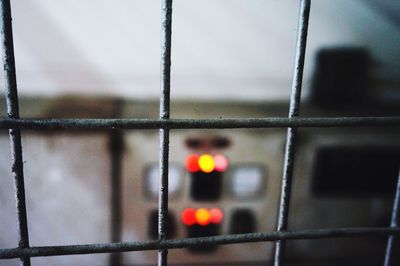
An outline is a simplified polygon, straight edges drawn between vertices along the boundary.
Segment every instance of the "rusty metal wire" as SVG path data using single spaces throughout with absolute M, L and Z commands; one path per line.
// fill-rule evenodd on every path
M 12 29 L 11 20 L 11 9 L 9 0 L 0 1 L 1 23 L 1 35 L 2 53 L 3 61 L 5 90 L 7 109 L 7 114 L 10 119 L 19 119 L 19 110 L 17 86 L 16 77 Z M 11 153 L 11 163 L 12 173 L 14 180 L 15 196 L 16 200 L 18 227 L 18 244 L 19 248 L 28 248 L 29 244 L 28 225 L 27 220 L 24 183 L 23 162 L 22 155 L 21 134 L 20 129 L 9 129 L 9 133 Z M 30 266 L 30 258 L 21 258 L 21 264 L 25 266 Z
M 162 6 L 161 25 L 162 29 L 161 34 L 161 79 L 160 114 L 160 119 L 164 121 L 168 121 L 170 117 L 170 86 L 171 60 L 172 10 L 172 0 L 162 0 Z M 167 238 L 168 196 L 168 175 L 169 153 L 169 128 L 159 128 L 159 135 L 160 148 L 159 157 L 160 178 L 159 199 L 158 234 L 158 241 L 163 241 Z M 168 263 L 168 249 L 159 249 L 158 256 L 158 266 L 166 266 Z
M 112 129 L 158 129 L 162 128 L 167 129 L 222 129 L 245 128 L 266 128 L 309 127 L 396 127 L 400 126 L 400 117 L 393 116 L 394 117 L 306 117 L 296 117 L 292 118 L 282 117 L 260 118 L 214 119 L 171 119 L 167 120 L 163 119 L 22 119 L 16 119 L 6 118 L 0 119 L 0 129 L 18 129 L 41 130 L 89 130 Z
M 9 259 L 21 257 L 29 257 L 52 256 L 103 253 L 137 251 L 167 249 L 176 249 L 209 245 L 224 245 L 240 243 L 261 242 L 283 240 L 289 240 L 333 238 L 356 237 L 368 237 L 393 235 L 400 236 L 400 227 L 385 228 L 347 228 L 325 229 L 318 229 L 310 230 L 278 232 L 279 231 L 231 235 L 226 235 L 196 238 L 175 239 L 159 241 L 128 242 L 116 243 L 95 244 L 77 245 L 55 246 L 47 246 L 23 248 L 0 249 L 0 259 Z
M 300 12 L 298 26 L 298 31 L 293 79 L 289 110 L 289 118 L 293 118 L 299 115 L 300 104 L 302 84 L 306 47 L 311 1 L 309 0 L 302 0 L 300 3 Z M 278 215 L 277 231 L 281 232 L 287 230 L 291 192 L 295 155 L 297 128 L 293 127 L 289 127 L 287 130 L 287 134 L 284 159 L 283 174 L 281 182 L 281 190 Z M 281 240 L 276 242 L 275 249 L 275 256 L 274 265 L 279 266 L 283 264 L 285 242 Z
M 391 220 L 390 227 L 394 228 L 398 226 L 400 222 L 400 173 L 399 173 L 396 190 L 394 198 L 394 203 L 393 203 Z M 384 262 L 384 266 L 394 266 L 394 261 L 392 261 L 393 256 L 395 252 L 394 243 L 395 239 L 393 236 L 389 236 L 388 240 L 387 245 Z

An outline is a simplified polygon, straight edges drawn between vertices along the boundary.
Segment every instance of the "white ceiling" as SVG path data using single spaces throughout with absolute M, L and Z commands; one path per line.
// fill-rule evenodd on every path
M 150 0 L 14 0 L 12 4 L 14 37 L 19 95 L 32 95 L 49 96 L 65 94 L 113 95 L 131 98 L 154 99 L 159 97 L 160 15 L 160 1 Z M 174 0 L 173 21 L 172 69 L 171 96 L 175 99 L 214 99 L 249 100 L 288 99 L 291 84 L 299 1 L 286 0 Z M 400 29 L 366 0 L 318 0 L 312 2 L 305 77 L 305 90 L 312 74 L 312 64 L 315 53 L 320 47 L 351 45 L 368 47 L 372 53 L 375 62 L 374 75 L 390 79 L 400 75 L 400 64 L 393 60 L 400 58 Z

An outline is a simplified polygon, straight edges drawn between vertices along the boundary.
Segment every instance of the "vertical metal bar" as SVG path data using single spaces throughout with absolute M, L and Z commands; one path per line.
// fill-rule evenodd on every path
M 161 80 L 160 115 L 160 119 L 168 120 L 170 117 L 170 76 L 171 58 L 172 10 L 172 0 L 162 0 L 162 8 L 161 23 L 162 27 L 161 34 Z M 168 178 L 169 144 L 169 129 L 164 128 L 159 130 L 160 144 L 159 164 L 160 170 L 160 179 L 159 202 L 159 211 L 158 228 L 159 240 L 165 240 L 167 235 L 168 198 Z M 161 249 L 158 253 L 158 265 L 161 266 L 167 265 L 167 259 L 168 249 Z
M 122 185 L 121 174 L 122 161 L 123 147 L 123 132 L 120 130 L 113 130 L 110 134 L 110 144 L 109 144 L 111 160 L 111 241 L 114 243 L 121 242 L 122 218 L 122 214 L 121 189 Z M 117 252 L 110 254 L 110 265 L 115 266 L 122 265 L 122 253 Z
M 397 227 L 399 226 L 400 214 L 400 172 L 399 174 L 395 195 L 392 211 L 392 213 L 390 227 Z M 393 256 L 395 252 L 395 238 L 392 234 L 388 239 L 387 245 L 384 262 L 384 266 L 394 266 L 393 257 Z
M 4 74 L 4 82 L 6 98 L 7 114 L 9 118 L 19 118 L 19 111 L 17 87 L 16 79 L 14 54 L 10 0 L 1 0 L 1 34 L 2 50 Z M 12 165 L 12 173 L 14 180 L 14 185 L 16 197 L 17 217 L 18 221 L 19 239 L 18 247 L 25 248 L 29 247 L 29 241 L 27 220 L 23 168 L 21 134 L 19 129 L 10 129 L 9 132 L 11 155 Z M 21 264 L 25 266 L 30 265 L 30 257 L 25 258 L 21 258 Z
M 289 111 L 289 118 L 298 117 L 299 112 L 302 84 L 306 45 L 308 29 L 308 25 L 311 2 L 310 0 L 302 0 L 300 4 L 300 11 L 298 25 L 298 31 L 296 49 L 295 63 Z M 277 231 L 287 231 L 289 209 L 294 163 L 295 153 L 296 137 L 297 129 L 289 127 L 287 131 L 287 138 L 286 142 L 282 181 L 281 182 L 281 193 L 280 198 Z M 275 251 L 275 266 L 279 266 L 282 265 L 284 254 L 285 242 L 281 240 L 276 242 Z

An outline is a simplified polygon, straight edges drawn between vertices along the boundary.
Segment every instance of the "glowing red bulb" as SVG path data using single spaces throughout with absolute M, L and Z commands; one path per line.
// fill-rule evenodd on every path
M 181 220 L 183 223 L 184 224 L 188 226 L 194 225 L 196 222 L 196 215 L 195 217 L 196 210 L 192 208 L 187 208 L 182 212 L 181 216 Z
M 214 208 L 209 211 L 211 217 L 210 219 L 211 223 L 218 224 L 222 222 L 223 216 L 223 212 L 218 208 Z
M 216 155 L 215 155 L 213 159 L 214 159 L 215 166 L 215 170 L 219 172 L 223 172 L 227 170 L 228 166 L 228 161 L 226 157 L 220 154 Z
M 210 224 L 210 223 L 215 224 L 219 224 L 222 222 L 224 214 L 223 213 L 220 208 L 214 208 L 210 209 L 202 208 L 197 209 L 191 208 L 187 208 L 182 212 L 181 217 L 181 222 L 187 226 L 191 226 L 196 224 L 202 226 L 206 226 Z
M 191 154 L 193 155 L 190 155 L 186 158 L 185 163 L 186 169 L 190 172 L 196 172 L 200 170 L 199 162 L 199 156 L 195 154 Z

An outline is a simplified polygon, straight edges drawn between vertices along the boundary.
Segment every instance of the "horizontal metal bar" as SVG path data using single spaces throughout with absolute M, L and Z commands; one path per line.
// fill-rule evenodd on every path
M 209 129 L 240 128 L 274 128 L 297 127 L 379 127 L 400 126 L 400 117 L 335 117 L 327 118 L 323 117 L 293 118 L 282 117 L 264 118 L 248 118 L 226 119 L 172 119 L 168 120 L 160 119 L 18 119 L 6 118 L 0 119 L 0 129 L 79 129 L 83 130 L 102 129 L 157 129 L 161 128 L 170 129 L 196 129 L 200 128 Z
M 23 248 L 0 249 L 0 259 L 11 259 L 21 257 L 29 257 L 52 256 L 85 254 L 119 252 L 152 250 L 167 249 L 175 249 L 208 245 L 221 245 L 241 243 L 259 242 L 283 240 L 310 239 L 336 238 L 351 237 L 368 237 L 377 236 L 400 235 L 400 227 L 391 227 L 381 228 L 374 227 L 370 228 L 350 228 L 320 229 L 304 230 L 300 231 L 266 232 L 246 234 L 228 235 L 195 238 L 191 238 L 156 241 L 144 241 L 98 244 L 71 245 L 61 246 L 47 246 Z

